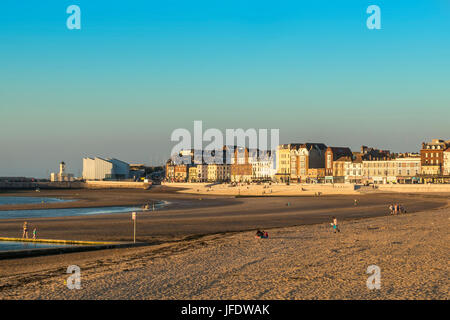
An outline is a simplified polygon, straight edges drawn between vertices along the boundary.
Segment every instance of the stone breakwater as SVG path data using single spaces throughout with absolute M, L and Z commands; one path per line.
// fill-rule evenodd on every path
M 0 184 L 0 190 L 33 190 L 38 188 L 41 189 L 80 189 L 84 188 L 93 189 L 106 189 L 119 188 L 124 189 L 128 188 L 133 189 L 146 189 L 150 187 L 150 185 L 146 183 L 141 182 L 123 181 L 89 181 L 83 182 L 79 181 L 69 182 L 8 182 L 2 181 Z

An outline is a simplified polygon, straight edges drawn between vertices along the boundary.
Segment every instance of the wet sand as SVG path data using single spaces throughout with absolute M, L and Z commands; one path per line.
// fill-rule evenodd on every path
M 8 195 L 24 195 L 56 197 L 67 199 L 79 199 L 79 201 L 44 205 L 48 208 L 70 208 L 92 206 L 117 206 L 140 205 L 158 200 L 170 201 L 171 205 L 159 211 L 139 213 L 137 223 L 137 241 L 147 242 L 153 244 L 197 238 L 204 235 L 251 230 L 258 228 L 282 227 L 321 223 L 329 220 L 333 215 L 340 219 L 354 219 L 381 216 L 387 213 L 389 203 L 401 202 L 410 213 L 439 207 L 446 203 L 446 196 L 397 194 L 330 195 L 317 197 L 312 196 L 280 197 L 243 197 L 239 198 L 222 196 L 179 194 L 167 188 L 163 187 L 152 190 L 63 190 L 35 192 L 22 192 Z M 20 237 L 23 221 L 27 221 L 31 228 L 37 226 L 39 238 L 52 239 L 106 241 L 132 241 L 133 227 L 130 213 L 124 214 L 109 214 L 51 218 L 17 219 L 0 219 L 0 235 L 4 237 Z M 0 209 L 9 209 L 43 208 L 39 205 L 4 206 Z M 354 206 L 354 199 L 358 199 L 358 205 Z
M 449 243 L 450 211 L 448 207 L 396 216 L 386 216 L 357 220 L 339 219 L 341 232 L 334 235 L 328 222 L 294 227 L 269 229 L 269 239 L 254 239 L 254 232 L 227 233 L 139 248 L 119 249 L 0 261 L 0 299 L 7 299 L 449 299 L 450 285 L 449 276 Z M 81 268 L 81 290 L 69 290 L 63 282 L 67 279 L 66 268 L 73 263 Z M 365 284 L 369 276 L 366 272 L 368 265 L 377 265 L 381 271 L 381 290 L 369 290 Z

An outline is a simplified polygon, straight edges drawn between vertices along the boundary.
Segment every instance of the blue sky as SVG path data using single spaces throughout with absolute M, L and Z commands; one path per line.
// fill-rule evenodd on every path
M 280 128 L 280 143 L 313 141 L 335 146 L 348 146 L 355 150 L 364 144 L 400 152 L 418 150 L 421 142 L 435 137 L 450 139 L 450 92 L 449 88 L 450 54 L 450 1 L 283 1 L 177 1 L 18 1 L 2 0 L 0 4 L 0 176 L 28 176 L 43 177 L 55 170 L 63 159 L 72 173 L 80 174 L 83 156 L 115 157 L 128 162 L 155 164 L 164 160 L 175 143 L 170 142 L 170 133 L 177 128 L 193 129 L 193 120 L 203 120 L 203 128 Z M 68 30 L 66 9 L 71 3 L 81 7 L 81 30 Z M 381 30 L 368 30 L 366 8 L 373 3 L 381 8 Z

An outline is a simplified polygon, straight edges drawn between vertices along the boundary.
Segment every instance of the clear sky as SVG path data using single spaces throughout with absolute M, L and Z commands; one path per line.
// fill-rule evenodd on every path
M 83 156 L 115 157 L 128 162 L 156 164 L 167 158 L 174 143 L 170 141 L 170 133 L 177 128 L 193 129 L 193 120 L 202 120 L 204 128 L 280 128 L 280 143 L 299 142 L 320 142 L 334 146 L 348 146 L 356 150 L 363 144 L 399 152 L 419 150 L 421 142 L 436 138 L 450 139 L 450 0 L 384 1 L 274 1 L 218 0 L 110 1 L 67 1 L 1 0 L 0 5 L 0 176 L 27 176 L 44 177 L 57 170 L 59 161 L 67 162 L 69 171 L 80 175 Z M 71 3 L 81 7 L 81 30 L 68 30 L 66 9 Z M 370 30 L 366 27 L 367 7 L 374 4 L 381 8 L 381 30 Z

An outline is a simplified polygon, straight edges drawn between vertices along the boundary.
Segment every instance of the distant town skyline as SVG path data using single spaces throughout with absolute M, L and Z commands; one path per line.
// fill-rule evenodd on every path
M 45 178 L 57 170 L 60 162 L 65 160 L 68 171 L 78 176 L 82 170 L 82 157 L 95 156 L 113 157 L 130 163 L 161 164 L 168 158 L 173 144 L 170 140 L 171 132 L 178 128 L 192 129 L 193 120 L 201 120 L 209 128 L 257 128 L 280 129 L 280 143 L 303 142 L 321 142 L 327 145 L 358 150 L 363 145 L 399 152 L 418 152 L 422 142 L 437 138 L 450 139 L 450 99 L 448 75 L 450 70 L 448 32 L 450 28 L 450 4 L 446 1 L 416 1 L 412 7 L 408 1 L 372 2 L 357 0 L 341 3 L 329 1 L 286 1 L 279 5 L 271 1 L 179 1 L 124 3 L 77 1 L 82 13 L 82 29 L 69 31 L 66 26 L 66 7 L 71 3 L 22 1 L 3 1 L 0 12 L 1 44 L 0 61 L 0 176 L 21 176 Z M 372 3 L 381 8 L 381 31 L 366 28 L 367 8 Z
M 49 178 L 52 172 L 57 172 L 61 162 L 65 162 L 67 169 L 66 171 L 72 173 L 77 177 L 81 177 L 83 166 L 83 157 L 116 158 L 131 164 L 143 164 L 149 166 L 164 166 L 166 162 L 170 157 L 170 147 L 165 150 L 165 155 L 161 154 L 148 157 L 146 158 L 150 160 L 134 160 L 125 154 L 121 158 L 112 153 L 98 154 L 92 154 L 84 155 L 79 158 L 75 158 L 73 162 L 69 162 L 64 159 L 53 159 L 50 161 L 54 166 L 46 168 L 44 172 L 39 172 L 39 170 L 34 168 L 29 168 L 30 174 L 3 174 L 3 171 L 0 171 L 0 177 L 32 177 L 40 179 Z M 358 152 L 360 151 L 363 145 L 383 150 L 388 150 L 392 153 L 420 153 L 421 143 L 426 141 L 430 141 L 434 138 L 424 140 L 418 144 L 416 150 L 394 150 L 380 145 L 362 144 L 356 147 L 352 147 L 347 145 L 342 144 L 332 145 L 322 141 L 309 140 L 281 142 L 281 144 L 296 143 L 305 143 L 310 142 L 319 143 L 323 143 L 328 146 L 335 147 L 347 147 L 351 149 L 351 151 Z M 20 168 L 18 173 L 27 171 Z M 36 175 L 32 173 L 36 171 Z

